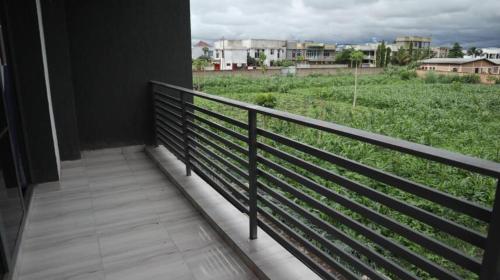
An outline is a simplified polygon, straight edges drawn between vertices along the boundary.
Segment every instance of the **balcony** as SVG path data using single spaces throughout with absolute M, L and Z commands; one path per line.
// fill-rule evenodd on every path
M 190 90 L 192 78 L 189 1 L 133 0 L 43 1 L 0 1 L 0 68 L 0 168 L 0 203 L 0 226 L 0 280 L 137 279 L 308 279 L 476 279 L 483 280 L 500 279 L 500 195 L 493 187 L 489 193 L 497 196 L 489 205 L 469 200 L 479 194 L 471 187 L 467 197 L 457 197 L 445 188 L 451 184 L 469 185 L 498 184 L 500 164 L 342 126 Z M 383 155 L 393 160 L 391 166 L 375 166 L 366 158 L 351 159 L 342 155 L 342 148 L 352 149 L 353 145 L 322 147 L 310 143 L 315 137 L 334 140 L 340 138 L 365 145 L 374 157 Z M 414 162 L 422 166 L 422 174 L 407 174 L 405 166 Z M 423 184 L 420 176 L 427 176 L 433 184 Z M 312 132 L 310 139 L 300 134 L 305 130 Z M 166 82 L 148 82 L 152 79 Z
M 498 236 L 497 199 L 492 208 L 460 198 L 393 173 L 361 163 L 304 143 L 299 139 L 276 133 L 266 126 L 273 118 L 282 121 L 284 127 L 298 126 L 302 129 L 310 129 L 359 141 L 399 154 L 402 158 L 415 157 L 432 165 L 489 177 L 498 183 L 500 164 L 346 127 L 207 94 L 160 82 L 152 82 L 152 93 L 154 97 L 156 140 L 185 165 L 188 177 L 193 171 L 216 190 L 237 209 L 249 216 L 249 239 L 258 239 L 260 232 L 265 232 L 324 279 L 338 279 L 339 275 L 347 279 L 418 279 L 430 277 L 441 279 L 493 279 L 498 252 Z M 379 189 L 368 186 L 359 175 L 368 177 L 373 182 L 387 185 L 412 195 L 411 203 Z M 426 231 L 401 221 L 396 212 L 409 217 L 412 224 L 425 224 Z M 337 192 L 325 185 L 329 182 L 342 186 L 350 192 Z M 429 201 L 438 208 L 418 207 L 420 201 Z M 334 165 L 360 175 L 334 172 Z M 438 233 L 458 241 L 453 244 L 440 239 Z M 465 220 L 474 221 L 475 226 L 462 225 Z M 320 166 L 321 162 L 330 163 L 331 169 Z M 412 244 L 418 244 L 423 250 L 416 250 Z M 395 236 L 403 237 L 406 241 L 402 243 Z

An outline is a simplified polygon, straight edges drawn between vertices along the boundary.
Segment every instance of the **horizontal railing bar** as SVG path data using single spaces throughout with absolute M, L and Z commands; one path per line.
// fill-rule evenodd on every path
M 218 96 L 206 94 L 198 91 L 193 90 L 183 87 L 173 85 L 161 82 L 155 81 L 150 81 L 150 84 L 151 83 L 158 86 L 162 86 L 166 88 L 169 88 L 177 90 L 183 93 L 185 93 L 198 97 L 209 100 L 228 105 L 238 108 L 246 110 L 247 110 L 254 105 L 252 105 L 244 102 L 237 101 L 230 99 Z M 253 106 L 256 107 L 258 106 Z
M 173 97 L 166 93 L 156 90 L 154 90 L 154 93 L 170 100 L 174 102 L 176 102 L 180 104 L 182 101 L 180 99 Z
M 357 258 L 346 252 L 330 241 L 326 239 L 301 221 L 298 220 L 264 197 L 259 194 L 259 200 L 269 207 L 272 211 L 278 214 L 283 219 L 292 224 L 310 238 L 315 240 L 327 249 L 332 252 L 344 261 L 348 263 L 372 279 L 387 280 L 385 278 Z M 326 262 L 344 276 L 347 275 L 348 278 L 359 279 L 357 275 L 352 274 L 352 272 L 336 261 L 323 251 L 312 244 L 308 243 L 315 248 L 313 252 L 324 261 Z M 260 213 L 264 212 L 262 209 Z
M 208 120 L 201 117 L 190 112 L 186 112 L 187 114 L 196 120 L 197 120 L 213 128 L 237 139 L 246 143 L 248 143 L 248 137 L 245 136 L 239 133 L 225 127 L 221 125 Z
M 155 96 L 155 102 L 158 102 L 171 108 L 178 111 L 180 113 L 182 112 L 182 108 L 170 102 L 163 99 L 159 96 Z
M 258 134 L 277 142 L 294 148 L 298 150 L 334 164 L 387 184 L 439 204 L 443 206 L 468 215 L 486 222 L 490 222 L 491 218 L 491 210 L 485 207 L 450 195 L 440 191 L 408 180 L 397 176 L 357 162 L 319 149 L 315 147 L 305 144 L 265 130 L 259 129 Z
M 466 227 L 451 221 L 446 220 L 438 216 L 407 203 L 404 203 L 385 194 L 348 179 L 344 177 L 333 173 L 325 169 L 307 162 L 299 158 L 264 144 L 258 142 L 258 147 L 262 150 L 302 168 L 317 175 L 340 185 L 352 191 L 369 198 L 388 207 L 452 235 L 483 249 L 487 237 Z M 275 168 L 301 183 L 314 188 L 328 194 L 333 195 L 334 193 L 330 190 L 303 176 L 261 157 L 265 164 L 273 164 L 273 169 Z M 425 243 L 442 253 L 444 248 L 434 247 L 437 244 Z
M 183 143 L 182 139 L 180 136 L 176 135 L 170 131 L 169 131 L 162 126 L 163 125 L 158 124 L 157 127 L 158 128 L 160 133 L 164 135 L 165 137 L 169 138 L 174 139 L 173 143 L 181 149 L 179 150 L 183 150 L 183 148 L 181 145 L 181 143 Z
M 293 210 L 313 224 L 332 235 L 333 235 L 347 245 L 376 263 L 402 279 L 409 279 L 418 280 L 418 278 L 397 264 L 389 260 L 384 256 L 381 255 L 367 246 L 348 236 L 343 232 L 328 224 L 305 209 L 263 183 L 259 181 L 258 184 L 259 188 L 272 197 L 281 203 Z
M 179 144 L 175 142 L 161 131 L 159 130 L 157 130 L 157 134 L 162 136 L 165 142 L 166 140 L 170 146 L 171 147 L 175 148 L 175 150 L 180 156 L 181 154 L 183 159 L 184 157 L 184 149 Z
M 173 154 L 182 162 L 185 163 L 184 155 L 173 146 L 171 141 L 160 135 L 157 135 L 158 139 L 159 139 L 161 144 L 162 144 Z
M 210 177 L 210 175 L 207 175 L 204 170 L 197 166 L 198 162 L 195 162 L 192 166 L 193 169 L 198 175 L 227 200 L 241 212 L 244 213 L 248 213 L 249 211 L 246 206 L 237 199 L 230 193 L 229 193 L 223 189 L 214 181 Z
M 229 117 L 209 110 L 198 106 L 191 103 L 186 103 L 186 107 L 187 106 L 195 110 L 210 116 L 221 120 L 244 129 L 248 130 L 248 124 L 245 123 L 234 119 Z
M 198 149 L 202 150 L 205 155 L 211 157 L 216 160 L 227 168 L 227 170 L 220 167 L 216 164 L 212 164 L 217 168 L 221 168 L 221 172 L 225 173 L 226 177 L 230 178 L 230 179 L 235 181 L 240 187 L 246 190 L 249 187 L 239 180 L 233 175 L 228 172 L 231 171 L 237 174 L 244 179 L 248 181 L 248 174 L 243 171 L 232 164 L 209 149 L 205 147 L 199 143 L 195 141 L 191 141 L 189 147 L 195 151 Z M 208 161 L 212 163 L 214 161 Z
M 166 113 L 180 120 L 182 120 L 182 116 L 169 110 L 158 104 L 155 104 L 155 106 L 156 108 L 161 110 L 161 111 Z M 158 110 L 157 113 L 159 113 Z
M 160 127 L 166 131 L 167 131 L 171 133 L 177 137 L 177 138 L 182 139 L 182 135 L 183 133 L 179 129 L 172 125 L 168 122 L 166 122 L 162 119 L 158 117 L 156 118 L 157 122 L 157 126 Z
M 195 170 L 198 174 L 201 177 L 213 187 L 217 191 L 241 211 L 241 212 L 248 213 L 248 209 L 238 198 L 248 203 L 248 197 L 234 189 L 226 180 L 222 178 L 199 159 L 196 157 L 191 157 L 195 163 L 193 166 Z M 229 192 L 225 190 L 214 181 L 210 176 L 214 177 L 218 181 L 223 184 L 227 188 L 229 188 Z M 200 172 L 204 174 L 199 174 Z M 237 197 L 239 198 L 235 197 L 235 193 Z
M 439 162 L 471 171 L 494 177 L 500 177 L 500 163 L 495 162 L 472 157 L 428 146 L 365 131 L 311 118 L 254 105 L 247 103 L 204 93 L 178 86 L 155 81 L 149 81 L 154 85 L 161 86 L 173 89 L 195 96 L 214 101 L 242 109 L 248 110 L 250 109 L 254 110 L 258 113 L 268 115 L 280 119 L 313 128 L 383 147 Z
M 236 179 L 225 171 L 224 169 L 219 166 L 215 164 L 210 165 L 215 169 L 210 168 L 207 164 L 211 162 L 209 158 L 202 154 L 201 152 L 195 150 L 191 152 L 193 152 L 199 163 L 200 159 L 205 162 L 206 167 L 213 171 L 217 179 L 221 181 L 225 186 L 227 188 L 231 191 L 236 198 L 243 200 L 248 203 L 249 198 L 243 193 L 236 189 L 231 183 L 236 183 L 244 191 L 246 190 L 243 184 L 243 188 Z M 214 169 L 222 173 L 223 177 L 218 173 L 216 173 Z
M 189 134 L 193 136 L 190 136 L 191 141 L 196 140 L 200 140 L 206 144 L 207 144 L 218 151 L 236 162 L 246 169 L 248 169 L 248 162 L 238 156 L 231 151 L 229 151 L 211 141 L 204 136 L 194 131 L 190 130 Z M 195 139 L 191 137 L 195 137 L 197 139 Z
M 190 121 L 188 121 L 189 126 L 190 126 L 189 130 L 192 130 L 192 128 L 196 129 L 216 140 L 233 149 L 246 156 L 248 156 L 248 150 L 224 138 L 207 129 L 200 126 Z
M 261 157 L 257 157 L 259 162 L 300 183 L 305 186 L 347 208 L 389 229 L 411 241 L 440 255 L 476 273 L 480 271 L 480 262 L 443 243 L 411 229 L 411 228 L 377 212 L 357 202 L 351 200 L 303 176 Z
M 269 225 L 260 218 L 258 220 L 258 225 L 268 234 L 275 240 L 280 244 L 293 255 L 307 265 L 324 279 L 340 280 L 340 278 L 325 270 L 323 267 L 319 265 L 317 261 L 309 256 L 303 253 L 302 249 L 297 248 L 295 245 L 286 238 L 282 236 L 282 233 L 276 231 L 274 227 Z M 281 223 L 269 214 L 258 209 L 262 216 L 270 220 L 275 224 Z M 293 232 L 290 232 L 292 236 L 299 240 L 305 240 L 303 237 L 299 236 Z
M 175 134 L 179 137 L 182 137 L 183 133 L 181 129 L 171 122 L 166 120 L 163 118 L 159 116 L 156 116 L 157 125 L 165 126 L 169 129 Z
M 165 122 L 167 122 L 174 125 L 180 130 L 182 130 L 182 123 L 179 121 L 181 120 L 176 120 L 171 117 L 169 116 L 171 115 L 160 113 L 162 112 L 156 112 L 156 118 L 160 118 Z
M 459 280 L 459 277 L 429 260 L 424 258 L 403 246 L 398 244 L 391 240 L 381 235 L 368 227 L 338 211 L 336 211 L 322 202 L 318 201 L 307 194 L 291 186 L 287 183 L 260 169 L 258 171 L 260 176 L 278 187 L 284 191 L 292 194 L 298 198 L 312 206 L 314 208 L 326 214 L 352 229 L 358 232 L 383 248 L 393 253 L 394 255 L 399 256 L 405 259 L 409 262 L 424 270 L 440 279 L 450 279 Z

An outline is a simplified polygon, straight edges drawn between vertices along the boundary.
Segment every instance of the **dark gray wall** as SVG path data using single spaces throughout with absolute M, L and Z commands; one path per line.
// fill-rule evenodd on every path
M 22 129 L 31 182 L 35 183 L 58 180 L 58 171 L 51 126 L 49 107 L 45 81 L 41 42 L 35 0 L 24 0 L 8 1 L 2 0 L 3 13 L 7 24 L 8 50 L 12 59 L 11 63 L 14 79 L 14 88 L 18 101 L 21 120 Z
M 190 17 L 189 0 L 86 0 L 67 0 L 67 19 L 77 116 L 81 148 L 87 149 L 145 143 L 152 143 L 152 126 L 151 99 L 148 89 L 148 80 L 158 80 L 191 87 L 192 83 L 190 47 Z
M 57 128 L 58 143 L 61 160 L 72 160 L 80 158 L 80 148 L 75 106 L 70 53 L 66 21 L 65 0 L 41 0 L 42 10 L 48 66 L 55 123 Z

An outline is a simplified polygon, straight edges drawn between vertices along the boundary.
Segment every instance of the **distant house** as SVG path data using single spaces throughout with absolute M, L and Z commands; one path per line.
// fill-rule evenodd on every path
M 482 53 L 481 57 L 491 59 L 500 59 L 500 48 L 483 48 L 481 49 Z
M 286 41 L 286 59 L 293 61 L 298 61 L 299 57 L 309 64 L 333 64 L 335 61 L 336 45 L 334 44 L 321 43 L 306 41 L 307 42 L 290 41 Z
M 429 71 L 430 70 L 445 72 L 470 73 L 483 74 L 481 73 L 490 74 L 499 74 L 499 60 L 494 60 L 483 58 L 432 58 L 430 59 L 422 60 L 421 62 L 420 69 Z
M 432 47 L 431 49 L 433 57 L 436 58 L 446 58 L 448 57 L 449 49 L 448 47 Z
M 200 57 L 201 56 L 206 56 L 210 58 L 213 58 L 213 53 L 214 51 L 212 46 L 206 42 L 202 41 L 200 41 L 192 47 L 192 59 L 196 59 Z
M 402 47 L 409 50 L 410 46 L 414 49 L 416 49 L 429 48 L 431 44 L 432 40 L 432 38 L 431 37 L 411 36 L 398 36 L 395 41 L 395 43 L 398 48 Z

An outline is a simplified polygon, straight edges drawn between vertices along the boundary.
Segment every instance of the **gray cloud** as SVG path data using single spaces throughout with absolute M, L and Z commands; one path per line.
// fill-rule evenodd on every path
M 465 46 L 500 46 L 500 0 L 471 1 L 467 0 L 303 0 L 191 0 L 192 40 L 204 39 L 235 38 L 267 38 L 313 40 L 342 43 L 369 41 L 373 38 L 392 41 L 397 35 L 414 35 L 433 36 L 433 45 L 448 45 L 456 41 L 460 42 Z

